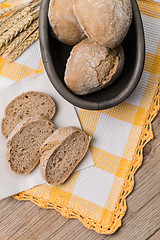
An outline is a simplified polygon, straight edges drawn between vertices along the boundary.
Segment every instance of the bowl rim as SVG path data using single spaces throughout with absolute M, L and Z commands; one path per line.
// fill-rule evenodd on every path
M 110 108 L 115 106 L 119 104 L 129 97 L 136 87 L 141 77 L 143 71 L 145 59 L 145 41 L 143 25 L 141 15 L 136 0 L 131 0 L 134 17 L 136 19 L 135 23 L 135 27 L 137 32 L 137 46 L 139 50 L 137 54 L 137 59 L 136 64 L 132 77 L 133 81 L 131 81 L 127 88 L 126 88 L 121 92 L 113 99 L 108 100 L 101 102 L 93 102 L 79 98 L 79 96 L 74 94 L 62 83 L 57 74 L 54 67 L 49 49 L 44 46 L 49 46 L 49 42 L 48 33 L 49 29 L 48 14 L 49 0 L 42 0 L 40 10 L 39 24 L 40 40 L 40 46 L 42 58 L 46 72 L 52 84 L 62 97 L 72 104 L 76 106 L 84 109 L 93 110 L 101 110 Z

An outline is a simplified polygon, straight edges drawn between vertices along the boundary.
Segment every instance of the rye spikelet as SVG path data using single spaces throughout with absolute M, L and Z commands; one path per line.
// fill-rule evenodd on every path
M 18 49 L 17 49 L 8 57 L 8 61 L 11 62 L 13 61 L 23 53 L 32 43 L 38 39 L 39 35 L 39 29 L 38 29 L 30 35 L 22 44 L 23 45 L 20 45 Z
M 34 23 L 31 23 L 31 24 L 27 29 L 20 33 L 18 35 L 12 42 L 7 44 L 7 46 L 2 47 L 1 52 L 0 50 L 0 55 L 4 54 L 3 55 L 4 59 L 5 58 L 15 50 L 25 39 L 26 38 L 31 35 L 33 31 L 37 28 L 38 28 L 38 17 L 37 19 L 32 22 Z
M 17 36 L 19 32 L 21 32 L 27 28 L 32 22 L 34 20 L 38 17 L 39 13 L 39 9 L 36 9 L 36 10 L 32 12 L 22 19 L 20 23 L 19 22 L 12 27 L 6 32 L 4 32 L 0 38 L 0 48 L 4 45 L 11 41 L 15 36 Z

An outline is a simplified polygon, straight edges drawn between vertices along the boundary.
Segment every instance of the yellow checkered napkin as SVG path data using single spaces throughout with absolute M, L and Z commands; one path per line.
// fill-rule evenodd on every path
M 59 211 L 65 216 L 71 218 L 78 218 L 85 226 L 98 232 L 110 234 L 116 231 L 121 224 L 121 219 L 124 215 L 126 210 L 126 197 L 132 190 L 134 183 L 134 174 L 142 162 L 143 147 L 153 136 L 151 128 L 151 123 L 159 109 L 159 86 L 158 86 L 160 75 L 160 1 L 142 0 L 138 1 L 142 16 L 144 26 L 146 41 L 146 58 L 144 71 L 140 81 L 136 89 L 130 97 L 123 103 L 111 109 L 100 111 L 90 111 L 78 109 L 80 121 L 84 130 L 93 136 L 93 140 L 90 147 L 91 153 L 96 166 L 72 174 L 68 181 L 61 187 L 53 187 L 46 184 L 39 186 L 21 193 L 14 197 L 20 200 L 30 200 L 41 207 L 48 208 L 54 208 Z M 5 59 L 1 58 L 1 65 L 4 64 L 0 71 L 1 76 L 0 81 L 8 81 L 11 79 L 16 81 L 24 77 L 40 72 L 43 68 L 42 63 L 40 58 L 39 43 L 35 42 L 18 60 L 11 64 L 5 63 Z M 11 5 L 12 4 L 18 1 L 10 1 Z

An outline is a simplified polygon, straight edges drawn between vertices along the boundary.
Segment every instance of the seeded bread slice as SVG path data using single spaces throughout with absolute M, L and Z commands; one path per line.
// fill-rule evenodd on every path
M 8 138 L 9 135 L 18 123 L 22 120 L 26 118 L 38 115 L 46 116 L 47 118 L 51 119 L 55 113 L 55 104 L 51 97 L 46 94 L 39 92 L 31 91 L 22 94 L 18 96 L 9 103 L 5 110 L 5 116 L 3 120 L 2 121 L 1 128 L 2 134 L 6 137 L 4 138 Z
M 8 151 L 7 154 L 7 158 L 10 165 L 11 170 L 18 174 L 29 174 L 39 161 L 40 157 L 40 153 L 39 151 L 40 147 L 43 143 L 55 130 L 55 128 L 53 124 L 50 120 L 45 117 L 41 116 L 34 116 L 36 117 L 31 117 L 23 120 L 19 123 L 11 133 L 9 136 L 7 144 Z
M 66 180 L 70 175 L 74 169 L 83 158 L 88 150 L 89 144 L 91 140 L 91 136 L 89 136 L 83 131 L 78 128 L 72 127 L 64 127 L 66 128 L 61 128 L 55 131 L 43 144 L 40 149 L 41 158 L 40 159 L 40 167 L 43 178 L 50 184 L 57 185 L 59 185 L 65 182 Z

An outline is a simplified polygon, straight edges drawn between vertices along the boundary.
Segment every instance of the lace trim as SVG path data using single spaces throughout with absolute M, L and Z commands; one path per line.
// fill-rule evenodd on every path
M 122 219 L 126 212 L 127 208 L 126 199 L 128 195 L 132 192 L 134 185 L 134 175 L 138 169 L 141 165 L 143 160 L 143 149 L 148 142 L 153 139 L 153 135 L 151 123 L 156 116 L 159 110 L 160 87 L 160 83 L 154 96 L 145 122 L 143 127 L 139 141 L 137 145 L 135 153 L 133 157 L 133 163 L 130 170 L 127 178 L 124 183 L 121 193 L 119 197 L 118 202 L 112 217 L 110 224 L 107 226 L 102 225 L 89 217 L 84 215 L 79 212 L 69 208 L 65 207 L 65 203 L 62 202 L 60 206 L 56 204 L 52 203 L 45 199 L 41 198 L 37 198 L 23 192 L 13 196 L 15 198 L 18 200 L 29 200 L 36 204 L 40 207 L 50 209 L 55 209 L 61 213 L 64 217 L 71 218 L 76 218 L 80 220 L 86 228 L 92 229 L 99 233 L 104 234 L 112 234 L 120 227 L 122 223 Z

